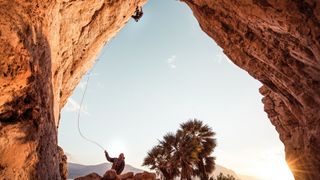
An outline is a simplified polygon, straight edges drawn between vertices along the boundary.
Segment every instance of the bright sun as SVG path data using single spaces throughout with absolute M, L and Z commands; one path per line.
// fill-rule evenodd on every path
M 106 149 L 111 157 L 117 157 L 120 153 L 124 153 L 126 156 L 127 152 L 126 143 L 123 142 L 125 141 L 119 140 L 114 140 L 107 144 Z
M 273 158 L 268 161 L 260 162 L 264 165 L 260 164 L 262 168 L 263 169 L 256 169 L 256 175 L 262 178 L 264 179 L 262 180 L 271 180 L 269 179 L 276 180 L 294 180 L 294 178 L 288 166 L 285 161 L 285 160 L 278 158 L 280 159 Z

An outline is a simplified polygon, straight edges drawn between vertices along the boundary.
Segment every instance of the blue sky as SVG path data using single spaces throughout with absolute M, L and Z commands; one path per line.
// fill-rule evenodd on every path
M 234 170 L 238 173 L 256 176 L 261 179 L 280 178 L 293 179 L 284 161 L 283 145 L 279 140 L 277 132 L 268 119 L 261 102 L 261 96 L 258 90 L 261 84 L 250 76 L 244 71 L 231 63 L 214 41 L 201 30 L 190 9 L 182 2 L 171 0 L 150 0 L 144 7 L 144 17 L 137 23 L 132 20 L 104 47 L 92 72 L 83 105 L 81 117 L 81 129 L 86 136 L 98 142 L 108 150 L 112 156 L 116 156 L 121 152 L 125 153 L 127 163 L 139 167 L 147 153 L 165 133 L 176 131 L 181 123 L 193 118 L 199 119 L 211 126 L 216 133 L 218 145 L 214 153 L 217 158 L 217 163 Z M 105 162 L 104 154 L 97 146 L 89 143 L 80 137 L 77 128 L 77 111 L 86 82 L 85 78 L 78 86 L 61 113 L 61 123 L 59 129 L 59 145 L 65 150 L 69 157 L 69 161 L 85 164 L 94 164 Z M 270 172 L 277 172 L 278 176 L 274 178 Z

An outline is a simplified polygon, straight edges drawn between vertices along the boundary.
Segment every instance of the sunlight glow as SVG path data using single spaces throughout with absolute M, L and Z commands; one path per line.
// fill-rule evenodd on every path
M 266 180 L 268 179 L 277 180 L 293 180 L 294 178 L 290 170 L 285 162 L 282 161 L 284 160 L 277 160 L 279 161 L 275 161 L 265 162 L 264 168 L 265 169 L 259 169 L 261 170 L 257 171 L 257 176 L 258 176 Z
M 119 157 L 117 156 L 121 153 L 124 153 L 125 157 L 127 153 L 127 149 L 126 144 L 124 141 L 120 140 L 115 140 L 111 141 L 106 147 L 105 145 L 106 149 L 111 157 Z
M 265 154 L 265 158 L 261 159 L 261 161 L 256 163 L 256 167 L 260 167 L 258 168 L 253 168 L 255 171 L 251 173 L 256 175 L 255 176 L 260 178 L 263 180 L 271 180 L 269 179 L 276 180 L 294 180 L 294 178 L 284 158 L 284 152 L 279 153 L 271 152 L 269 154 Z
M 247 152 L 243 152 L 244 156 L 238 157 L 234 157 L 229 154 L 225 154 L 233 159 L 225 159 L 222 161 L 230 162 L 233 160 L 237 163 L 233 164 L 228 164 L 228 167 L 230 167 L 238 173 L 236 174 L 249 175 L 259 180 L 293 180 L 294 178 L 290 169 L 285 160 L 284 146 L 278 146 L 280 147 L 275 147 L 268 149 L 264 149 L 264 151 L 257 149 L 252 149 Z M 222 164 L 226 164 L 225 162 L 221 163 Z

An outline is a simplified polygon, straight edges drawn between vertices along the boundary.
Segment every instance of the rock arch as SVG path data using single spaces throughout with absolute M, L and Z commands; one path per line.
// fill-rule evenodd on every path
M 59 124 L 59 114 L 67 99 L 84 74 L 92 65 L 99 51 L 125 24 L 134 12 L 137 6 L 143 5 L 147 0 L 63 0 L 55 1 L 49 0 L 37 1 L 14 0 L 12 1 L 0 0 L 0 130 L 0 177 L 31 179 L 57 179 L 64 178 L 60 170 L 62 154 L 57 145 L 57 128 Z M 223 48 L 225 53 L 233 62 L 264 84 L 259 91 L 264 96 L 263 101 L 267 113 L 272 123 L 276 128 L 282 141 L 285 145 L 286 159 L 296 179 L 316 179 L 320 177 L 320 45 L 320 2 L 316 0 L 295 1 L 289 0 L 255 0 L 249 1 L 227 0 L 181 0 L 189 5 L 203 30 Z

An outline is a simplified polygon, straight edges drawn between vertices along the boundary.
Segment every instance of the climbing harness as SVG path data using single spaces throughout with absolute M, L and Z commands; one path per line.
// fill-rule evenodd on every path
M 84 135 L 81 131 L 80 124 L 80 116 L 83 102 L 86 92 L 92 71 L 94 70 L 95 66 L 99 61 L 99 58 L 95 64 L 94 64 L 93 68 L 89 71 L 87 81 L 86 79 L 86 83 L 84 91 L 82 95 L 81 101 L 80 102 L 80 106 L 78 112 L 77 122 L 78 126 L 78 131 L 81 137 L 87 141 L 92 143 L 96 145 L 104 151 L 106 150 L 97 142 L 88 138 L 85 136 Z

